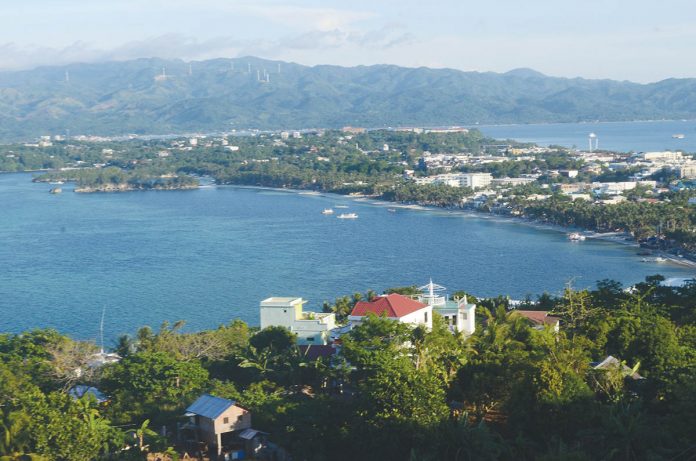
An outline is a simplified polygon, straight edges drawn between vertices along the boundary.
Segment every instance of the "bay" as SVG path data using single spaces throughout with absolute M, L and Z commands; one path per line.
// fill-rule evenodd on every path
M 207 187 L 189 191 L 159 191 L 77 195 L 67 183 L 61 195 L 48 194 L 48 184 L 31 183 L 31 174 L 0 174 L 0 332 L 19 332 L 38 327 L 52 327 L 81 339 L 97 338 L 102 308 L 106 309 L 105 334 L 109 342 L 122 333 L 131 333 L 144 324 L 157 328 L 163 321 L 187 320 L 187 331 L 212 328 L 236 318 L 258 325 L 258 303 L 268 296 L 301 296 L 309 300 L 308 309 L 320 309 L 323 301 L 356 291 L 426 283 L 430 278 L 452 290 L 463 289 L 479 296 L 506 294 L 516 298 L 548 292 L 559 293 L 570 280 L 575 287 L 593 286 L 598 279 L 611 278 L 629 284 L 643 280 L 645 276 L 660 273 L 668 277 L 696 277 L 694 270 L 666 263 L 641 263 L 635 248 L 602 241 L 569 242 L 564 233 L 475 214 L 399 209 L 393 214 L 382 204 L 329 195 L 307 195 L 281 191 L 230 187 Z M 322 209 L 339 205 L 349 207 L 335 212 L 357 212 L 358 220 L 343 220 L 321 214 Z
M 641 152 L 671 150 L 696 153 L 696 121 L 673 121 L 604 122 L 509 125 L 485 125 L 477 126 L 485 135 L 499 139 L 514 139 L 518 141 L 536 143 L 540 145 L 560 145 L 568 148 L 589 149 L 589 133 L 595 133 L 599 141 L 599 148 L 621 152 Z M 684 134 L 684 139 L 673 138 L 674 134 Z

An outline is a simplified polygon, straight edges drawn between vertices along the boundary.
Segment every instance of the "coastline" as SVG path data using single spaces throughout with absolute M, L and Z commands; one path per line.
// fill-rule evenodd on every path
M 377 206 L 416 211 L 443 212 L 474 217 L 480 219 L 495 219 L 542 230 L 547 230 L 565 234 L 572 232 L 578 232 L 587 238 L 630 247 L 640 248 L 639 244 L 628 233 L 614 232 L 603 233 L 585 229 L 538 222 L 524 217 L 510 216 L 495 214 L 468 209 L 439 207 L 435 205 L 426 205 L 398 202 L 392 202 L 380 199 L 376 197 L 363 194 L 347 195 L 330 192 L 301 189 L 279 188 L 264 186 L 257 186 L 226 184 L 216 185 L 216 187 L 223 186 L 291 193 L 300 195 L 319 196 L 334 196 L 358 202 L 368 202 Z M 696 269 L 696 261 L 676 257 L 671 254 L 661 251 L 652 251 L 652 256 L 665 258 L 666 262 L 685 267 Z

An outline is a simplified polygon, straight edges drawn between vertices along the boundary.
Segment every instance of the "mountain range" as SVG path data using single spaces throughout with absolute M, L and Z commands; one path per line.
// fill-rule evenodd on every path
M 188 63 L 180 60 L 142 59 L 129 61 L 75 64 L 0 73 L 0 140 L 7 141 L 31 139 L 41 135 L 69 133 L 107 135 L 230 131 L 234 129 L 294 129 L 315 127 L 334 128 L 347 125 L 368 127 L 472 125 L 477 124 L 639 120 L 696 118 L 696 79 L 670 79 L 648 84 L 621 81 L 550 77 L 529 69 L 519 69 L 504 73 L 465 72 L 451 69 L 407 68 L 390 65 L 346 67 L 323 65 L 310 67 L 298 64 L 247 57 L 231 59 L 218 59 Z

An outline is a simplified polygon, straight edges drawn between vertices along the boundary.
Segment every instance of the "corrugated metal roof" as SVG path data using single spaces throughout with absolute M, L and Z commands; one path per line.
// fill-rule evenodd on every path
M 250 440 L 252 439 L 258 434 L 268 435 L 268 433 L 257 430 L 250 428 L 244 430 L 238 434 L 239 437 L 243 439 Z
M 218 397 L 212 396 L 208 394 L 204 394 L 185 410 L 189 413 L 193 413 L 210 419 L 214 419 L 221 415 L 227 409 L 235 404 L 235 402 L 230 400 Z

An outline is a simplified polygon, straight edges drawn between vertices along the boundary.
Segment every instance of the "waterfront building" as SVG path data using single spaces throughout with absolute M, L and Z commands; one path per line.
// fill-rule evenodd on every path
M 491 184 L 492 176 L 490 173 L 448 173 L 422 178 L 414 178 L 415 182 L 421 184 L 442 184 L 454 187 L 468 187 L 473 189 L 484 188 Z
M 361 301 L 357 303 L 348 318 L 352 325 L 359 325 L 369 313 L 379 316 L 384 316 L 399 322 L 417 326 L 424 326 L 428 329 L 432 328 L 432 316 L 434 311 L 442 316 L 452 332 L 462 333 L 468 335 L 473 334 L 475 330 L 475 311 L 476 305 L 468 302 L 466 296 L 453 300 L 448 299 L 445 293 L 445 287 L 435 284 L 431 280 L 428 284 L 419 288 L 421 293 L 411 297 L 394 293 L 377 297 L 370 301 Z
M 329 332 L 336 327 L 334 313 L 303 312 L 303 306 L 306 302 L 302 298 L 294 297 L 270 297 L 260 302 L 260 325 L 262 329 L 272 326 L 284 327 L 297 335 L 297 343 L 301 345 L 314 344 L 326 345 L 329 341 Z
M 427 328 L 432 328 L 432 307 L 409 297 L 399 294 L 394 293 L 386 295 L 379 296 L 370 301 L 360 301 L 356 304 L 348 318 L 352 325 L 360 325 L 370 313 L 379 316 L 384 316 L 388 318 L 399 322 L 416 326 L 424 326 Z

